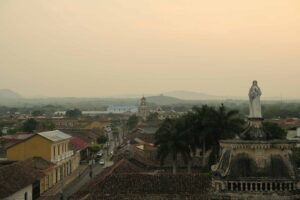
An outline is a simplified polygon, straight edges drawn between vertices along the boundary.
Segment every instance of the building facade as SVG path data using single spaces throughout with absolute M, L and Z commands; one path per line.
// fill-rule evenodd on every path
M 29 200 L 33 199 L 32 192 L 32 185 L 28 185 L 28 186 L 19 191 L 18 191 L 11 195 L 3 199 L 4 200 Z
M 41 194 L 45 191 L 45 185 L 44 183 L 45 177 L 49 176 L 52 172 L 52 169 L 55 168 L 55 164 L 40 157 L 33 157 L 28 159 L 20 161 L 11 161 L 0 165 L 0 199 L 15 200 L 21 200 L 25 199 L 30 200 L 35 200 L 39 198 Z
M 70 150 L 69 144 L 71 136 L 60 131 L 56 130 L 54 131 L 42 132 L 34 135 L 31 137 L 23 141 L 7 148 L 7 160 L 25 160 L 29 158 L 38 156 L 42 158 L 55 164 L 55 167 L 50 171 L 47 174 L 40 182 L 41 186 L 41 193 L 47 190 L 62 180 L 71 173 L 78 168 L 80 160 L 80 154 L 76 153 L 74 154 L 73 150 Z

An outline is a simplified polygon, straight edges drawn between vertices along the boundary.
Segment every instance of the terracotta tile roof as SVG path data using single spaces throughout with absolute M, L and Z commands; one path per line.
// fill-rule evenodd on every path
M 132 163 L 145 169 L 153 168 L 157 168 L 160 167 L 159 162 L 157 162 L 157 160 L 150 159 L 149 157 L 145 155 L 145 153 L 137 148 L 133 145 L 130 145 L 126 147 L 126 150 L 121 151 L 114 155 L 113 158 L 112 158 L 114 162 L 118 162 L 120 160 L 124 158 L 129 160 Z
M 100 132 L 87 129 L 62 129 L 64 132 L 72 136 L 77 137 L 81 139 L 90 144 L 90 143 L 95 142 L 96 142 L 97 139 L 101 133 Z
M 117 161 L 116 160 L 114 165 L 107 168 L 104 168 L 102 172 L 99 174 L 93 179 L 95 181 L 92 181 L 86 184 L 78 191 L 77 190 L 76 194 L 73 196 L 80 197 L 84 196 L 90 192 L 91 188 L 94 188 L 96 184 L 97 184 L 105 180 L 106 178 L 107 177 L 113 175 L 113 174 L 130 173 L 145 172 L 146 170 L 137 165 L 133 162 L 132 162 L 125 158 L 118 158 L 121 159 Z
M 147 143 L 154 143 L 155 141 L 154 134 L 147 134 L 143 133 L 141 129 L 137 129 L 128 134 L 128 139 L 132 141 L 136 140 L 134 139 L 138 139 L 142 140 Z
M 145 200 L 145 195 L 151 199 L 170 200 L 182 195 L 182 199 L 206 199 L 208 196 L 208 191 L 210 188 L 210 179 L 208 175 L 196 173 L 192 174 L 180 173 L 181 171 L 186 173 L 186 169 L 182 170 L 178 169 L 178 175 L 171 175 L 171 170 L 162 169 L 155 161 L 147 158 L 145 154 L 132 145 L 128 145 L 124 151 L 115 155 L 113 160 L 115 164 L 108 168 L 106 168 L 90 182 L 82 187 L 74 196 L 75 199 L 88 196 L 88 199 L 100 199 L 111 200 L 124 199 Z
M 45 171 L 55 166 L 54 165 L 54 164 L 40 157 L 35 157 L 22 161 L 16 162 L 14 163 L 0 168 L 0 199 L 7 197 L 24 188 L 32 184 L 38 180 L 45 176 Z
M 148 158 L 143 151 L 138 150 L 134 145 L 128 145 L 114 156 L 113 160 L 115 164 L 108 168 L 106 168 L 90 182 L 82 187 L 73 197 L 76 199 L 80 199 L 83 197 L 88 197 L 85 199 L 96 199 L 111 200 L 128 199 L 141 200 L 150 199 L 169 200 L 177 198 L 182 199 L 196 200 L 201 199 L 209 199 L 210 177 L 206 174 L 195 173 L 187 174 L 186 171 L 186 167 L 184 170 L 178 169 L 178 174 L 174 175 L 171 173 L 171 169 L 161 168 L 159 164 L 154 160 Z
M 85 192 L 77 193 L 78 195 L 76 199 L 80 199 L 79 197 L 88 196 L 88 200 L 97 199 L 113 200 L 120 199 L 129 199 L 142 200 L 146 197 L 156 196 L 161 200 L 170 200 L 180 196 L 180 199 L 209 199 L 210 181 L 210 177 L 206 174 L 175 174 L 177 175 L 169 174 L 161 174 L 139 173 L 114 173 L 114 174 L 107 176 L 100 181 L 91 182 L 88 188 L 86 188 Z M 153 198 L 145 198 L 149 200 Z
M 88 147 L 88 142 L 87 142 L 82 139 L 78 137 L 74 137 L 74 135 L 70 140 L 69 144 L 70 144 L 71 149 L 76 151 L 78 150 L 82 150 Z

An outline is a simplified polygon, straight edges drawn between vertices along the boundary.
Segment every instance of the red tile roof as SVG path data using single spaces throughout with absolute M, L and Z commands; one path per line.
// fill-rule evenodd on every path
M 70 139 L 70 143 L 71 149 L 76 150 L 82 150 L 88 147 L 88 143 L 85 141 L 77 137 L 74 137 L 74 136 Z
M 55 166 L 54 164 L 42 158 L 38 157 L 33 157 L 23 161 L 19 161 L 2 167 L 0 169 L 0 199 L 7 197 L 16 192 L 24 188 L 25 187 L 34 183 L 42 178 L 46 175 L 46 171 L 50 169 Z

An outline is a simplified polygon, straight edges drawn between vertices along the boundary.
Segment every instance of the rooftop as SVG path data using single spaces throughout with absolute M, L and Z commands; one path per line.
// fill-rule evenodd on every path
M 1 137 L 2 139 L 9 140 L 24 140 L 34 135 L 35 134 L 23 133 L 16 133 L 18 134 L 9 135 L 5 135 Z
M 70 146 L 72 150 L 82 150 L 88 147 L 88 143 L 82 139 L 78 137 L 72 137 L 70 140 Z
M 45 176 L 45 170 L 47 170 L 54 166 L 54 164 L 39 157 L 35 157 L 22 161 L 17 162 L 4 166 L 0 168 L 0 199 L 7 197 L 24 188 L 32 184 L 40 179 Z
M 106 168 L 90 182 L 82 187 L 73 197 L 76 199 L 81 199 L 82 197 L 86 197 L 86 199 L 103 199 L 107 200 L 126 199 L 133 199 L 137 200 L 154 199 L 166 200 L 177 199 L 180 195 L 180 199 L 209 199 L 210 177 L 206 174 L 195 173 L 191 174 L 181 173 L 174 175 L 170 173 L 162 173 L 156 170 L 146 169 L 142 167 L 132 158 L 123 158 L 118 161 L 116 161 L 114 165 L 108 168 Z
M 71 137 L 71 136 L 63 132 L 58 130 L 53 130 L 55 131 L 49 131 L 37 133 L 39 135 L 45 138 L 54 142 L 60 141 L 63 140 L 70 139 Z

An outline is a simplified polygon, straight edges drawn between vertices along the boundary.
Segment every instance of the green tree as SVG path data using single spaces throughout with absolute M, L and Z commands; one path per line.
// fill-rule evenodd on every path
M 108 141 L 108 137 L 107 137 L 104 135 L 100 135 L 97 139 L 97 143 L 100 144 L 104 144 Z
M 218 143 L 219 140 L 224 139 L 232 139 L 240 133 L 243 129 L 245 122 L 239 115 L 239 112 L 236 110 L 229 110 L 222 104 L 221 106 L 214 110 L 213 114 L 212 115 L 212 123 L 210 124 L 211 134 L 213 141 L 213 142 Z
M 95 154 L 100 151 L 101 148 L 100 145 L 94 144 L 92 146 L 91 144 L 88 148 L 88 149 L 91 153 L 93 157 L 94 155 Z
M 287 132 L 283 129 L 277 124 L 269 122 L 264 122 L 263 124 L 263 128 L 265 132 L 267 135 L 267 139 L 286 139 Z
M 3 125 L 0 124 L 0 136 L 4 135 L 3 134 L 2 129 L 3 131 Z
M 219 140 L 226 139 L 232 139 L 236 137 L 243 129 L 245 122 L 240 116 L 238 111 L 236 110 L 231 110 L 227 109 L 223 104 L 221 106 L 214 110 L 214 111 L 211 116 L 212 118 L 212 123 L 208 123 L 207 131 L 209 134 L 207 138 L 211 143 L 212 149 L 214 152 L 211 156 L 210 162 L 216 162 L 218 153 L 220 148 L 219 144 Z
M 25 132 L 29 132 L 30 133 L 34 132 L 37 128 L 38 127 L 38 123 L 35 119 L 31 118 L 24 122 L 23 127 L 23 129 L 21 129 Z
M 205 166 L 205 157 L 207 145 L 208 145 L 208 148 L 212 147 L 210 146 L 212 141 L 210 141 L 211 137 L 212 130 L 214 125 L 213 122 L 213 116 L 215 113 L 215 109 L 212 107 L 205 105 L 200 108 L 198 107 L 194 107 L 191 113 L 189 113 L 185 116 L 186 120 L 190 122 L 189 126 L 187 130 L 188 134 L 190 147 L 193 153 L 195 153 L 197 148 L 202 148 L 202 155 L 203 160 L 202 161 L 202 165 Z
M 139 122 L 139 117 L 135 116 L 137 115 L 134 115 L 130 116 L 127 122 L 127 127 L 128 125 L 129 130 L 131 130 L 137 126 Z
M 157 121 L 158 119 L 158 113 L 156 112 L 149 114 L 147 118 L 147 121 Z
M 4 144 L 5 145 L 7 141 L 5 141 L 5 139 L 0 138 L 0 148 L 4 148 Z
M 238 111 L 234 110 L 229 110 L 223 105 L 217 108 L 205 105 L 201 107 L 194 107 L 192 111 L 185 115 L 180 118 L 181 128 L 176 131 L 180 131 L 183 135 L 184 139 L 188 144 L 191 152 L 195 153 L 198 148 L 202 149 L 203 158 L 202 163 L 205 167 L 206 159 L 205 161 L 206 149 L 212 149 L 213 151 L 212 157 L 210 160 L 212 163 L 215 160 L 219 150 L 219 139 L 227 139 L 234 138 L 242 129 L 244 122 L 238 114 Z
M 9 112 L 10 114 L 14 114 L 19 111 L 19 109 L 14 107 L 10 108 L 9 107 Z
M 9 128 L 7 132 L 7 134 L 12 135 L 18 132 L 20 130 L 17 128 Z
M 82 112 L 78 109 L 70 109 L 72 110 L 67 110 L 66 112 L 66 116 L 72 118 L 77 118 L 81 116 L 82 114 Z
M 293 151 L 293 160 L 294 160 L 297 167 L 298 169 L 300 166 L 300 149 L 299 148 L 295 148 Z
M 30 114 L 35 117 L 38 116 L 42 116 L 44 113 L 40 110 L 35 110 Z
M 172 162 L 173 174 L 175 174 L 177 170 L 177 158 L 180 153 L 185 163 L 188 163 L 191 158 L 190 157 L 190 150 L 189 145 L 186 139 L 188 139 L 187 138 L 184 132 L 181 132 L 183 126 L 182 125 L 178 120 L 172 120 L 168 119 L 164 121 L 162 125 L 158 130 L 155 135 L 155 140 L 156 140 L 155 144 L 157 147 L 157 159 L 159 159 L 162 165 L 164 164 L 165 160 L 168 156 L 171 156 Z
M 50 131 L 55 129 L 55 124 L 53 122 L 49 121 L 41 121 L 43 122 L 39 122 L 38 126 L 38 130 L 41 131 Z

